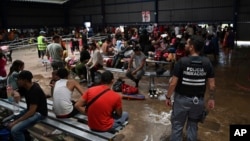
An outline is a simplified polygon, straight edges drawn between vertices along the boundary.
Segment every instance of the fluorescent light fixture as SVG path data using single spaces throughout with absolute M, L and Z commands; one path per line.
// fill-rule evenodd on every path
M 70 0 L 10 0 L 12 1 L 25 2 L 32 2 L 45 3 L 59 4 L 63 4 L 68 1 Z
M 238 46 L 250 46 L 250 41 L 239 41 L 235 42 L 237 45 Z

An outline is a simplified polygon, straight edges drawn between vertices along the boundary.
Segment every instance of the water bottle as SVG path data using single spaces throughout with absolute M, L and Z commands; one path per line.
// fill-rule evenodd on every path
M 7 91 L 6 89 L 7 93 L 7 97 L 9 102 L 13 102 L 13 98 L 12 93 L 13 91 L 12 86 L 7 86 Z
M 13 102 L 13 113 L 14 115 L 18 115 L 20 112 L 20 107 L 18 102 L 14 101 Z
M 8 101 L 12 103 L 13 107 L 13 113 L 14 115 L 18 115 L 20 112 L 20 108 L 19 103 L 15 101 L 13 95 L 12 97 L 13 91 L 12 86 L 7 86 L 7 93 Z

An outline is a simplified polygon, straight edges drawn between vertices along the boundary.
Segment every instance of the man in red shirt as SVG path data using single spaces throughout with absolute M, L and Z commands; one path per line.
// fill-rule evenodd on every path
M 127 120 L 128 120 L 128 113 L 122 111 L 122 100 L 121 95 L 117 94 L 117 93 L 110 89 L 114 81 L 114 77 L 112 73 L 109 71 L 104 71 L 101 76 L 102 84 L 100 85 L 89 88 L 76 103 L 75 106 L 81 113 L 86 114 L 87 114 L 88 118 L 88 124 L 90 128 L 91 129 L 95 131 L 102 131 L 100 132 L 112 131 L 117 127 L 121 125 Z M 88 109 L 86 111 L 86 107 L 85 105 L 91 101 L 97 96 L 102 93 L 104 93 L 99 97 L 90 105 L 88 105 Z

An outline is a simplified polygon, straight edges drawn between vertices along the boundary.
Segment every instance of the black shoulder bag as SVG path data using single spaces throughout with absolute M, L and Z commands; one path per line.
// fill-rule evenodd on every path
M 87 104 L 85 106 L 85 111 L 86 113 L 88 109 L 93 102 L 94 102 L 102 95 L 106 92 L 110 90 L 108 87 L 107 89 L 106 89 L 96 96 L 89 102 L 87 102 Z

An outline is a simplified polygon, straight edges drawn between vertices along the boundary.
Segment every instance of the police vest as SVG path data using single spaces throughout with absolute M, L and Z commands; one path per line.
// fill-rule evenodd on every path
M 175 91 L 180 94 L 183 95 L 191 97 L 194 96 L 203 97 L 205 93 L 206 89 L 207 74 L 209 70 L 210 71 L 211 71 L 210 67 L 211 67 L 209 60 L 207 58 L 199 56 L 192 56 L 188 57 L 185 57 L 181 58 L 180 62 L 181 76 L 179 77 L 177 85 Z
M 46 50 L 46 43 L 44 42 L 43 41 L 44 36 L 43 38 L 43 36 L 39 36 L 37 39 L 38 46 L 38 50 Z

